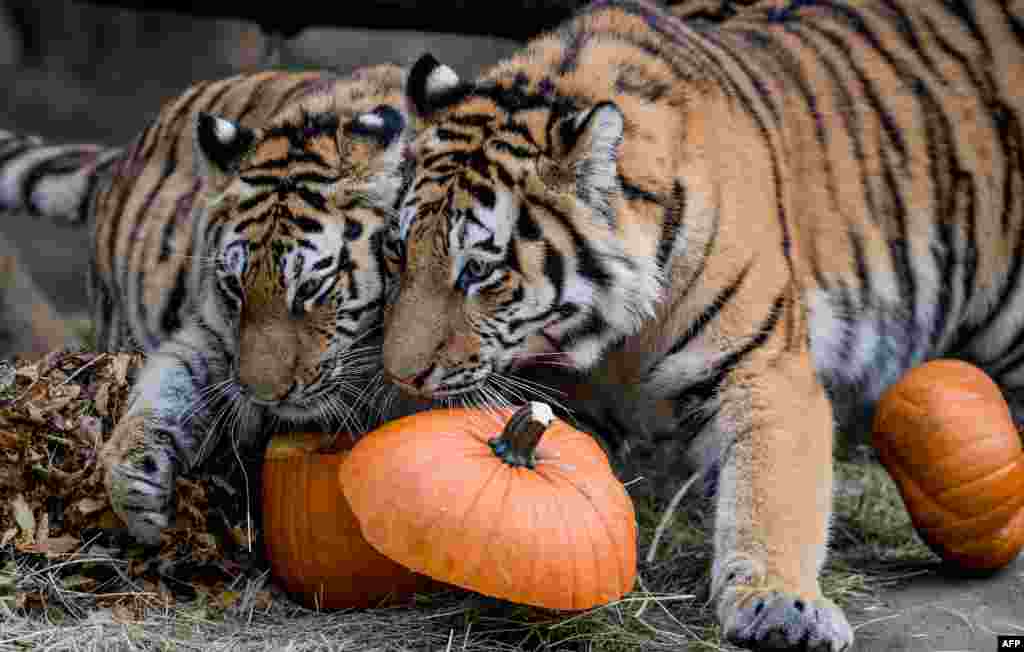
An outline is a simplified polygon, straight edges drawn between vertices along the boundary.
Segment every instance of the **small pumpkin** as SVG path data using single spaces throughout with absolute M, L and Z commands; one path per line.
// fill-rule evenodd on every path
M 340 436 L 335 450 L 321 451 L 328 438 L 313 433 L 290 433 L 272 437 L 264 456 L 262 506 L 265 549 L 273 578 L 295 599 L 307 607 L 321 609 L 364 608 L 401 600 L 430 588 L 433 583 L 377 552 L 362 536 L 358 524 L 337 482 L 338 469 L 351 446 Z
M 547 404 L 531 402 L 518 410 L 436 409 L 395 420 L 363 437 L 340 467 L 339 480 L 368 541 L 382 553 L 416 571 L 447 583 L 502 599 L 554 609 L 582 610 L 617 599 L 633 588 L 636 574 L 636 522 L 633 504 L 622 484 L 616 479 L 600 446 L 588 435 L 555 418 Z
M 996 570 L 1012 561 L 1024 545 L 1024 454 L 1021 439 L 999 387 L 981 369 L 962 361 L 941 358 L 913 369 L 881 396 L 873 423 L 873 443 L 886 469 L 897 483 L 914 526 L 923 539 L 942 559 L 967 570 Z

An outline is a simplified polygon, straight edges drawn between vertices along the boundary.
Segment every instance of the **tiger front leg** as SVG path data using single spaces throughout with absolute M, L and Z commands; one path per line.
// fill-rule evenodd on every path
M 807 354 L 782 354 L 781 358 L 759 361 L 735 371 L 724 388 L 718 430 L 732 435 L 732 443 L 722 454 L 714 534 L 715 554 L 712 576 L 712 594 L 717 601 L 717 614 L 728 641 L 750 649 L 840 651 L 852 645 L 852 630 L 841 609 L 821 594 L 818 576 L 825 558 L 832 497 L 832 449 L 833 423 L 831 407 Z
M 203 331 L 189 326 L 150 355 L 133 387 L 129 406 L 100 455 L 105 484 L 114 510 L 137 541 L 150 545 L 159 544 L 161 532 L 172 523 L 176 506 L 175 489 L 178 475 L 191 469 L 212 442 L 205 442 L 205 425 L 209 423 L 210 410 L 216 403 L 202 390 L 226 379 L 227 363 L 212 353 Z

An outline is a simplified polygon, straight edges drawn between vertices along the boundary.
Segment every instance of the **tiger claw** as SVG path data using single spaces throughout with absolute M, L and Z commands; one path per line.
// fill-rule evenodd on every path
M 803 595 L 784 589 L 781 584 L 766 577 L 763 564 L 743 557 L 737 557 L 724 564 L 714 590 L 718 597 L 718 617 L 726 639 L 734 645 L 753 650 L 785 650 L 793 652 L 844 652 L 852 646 L 853 631 L 841 609 L 816 591 Z
M 155 444 L 159 440 L 147 436 L 145 415 L 127 418 L 118 424 L 111 439 L 104 447 L 100 456 L 104 480 L 114 511 L 124 522 L 133 538 L 146 545 L 160 544 L 161 533 L 172 523 L 175 508 L 174 491 L 176 475 L 176 460 L 171 452 Z
M 812 652 L 843 652 L 851 646 L 853 637 L 851 628 L 841 610 L 832 602 L 823 598 L 806 601 L 787 593 L 779 591 L 765 591 L 756 595 L 751 595 L 734 611 L 729 615 L 723 625 L 726 639 L 735 645 L 756 650 L 796 650 Z

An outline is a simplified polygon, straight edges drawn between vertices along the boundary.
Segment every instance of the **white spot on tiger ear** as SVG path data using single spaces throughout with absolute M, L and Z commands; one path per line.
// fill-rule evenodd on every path
M 592 123 L 589 127 L 589 131 L 592 136 L 592 150 L 597 151 L 614 153 L 623 136 L 624 124 L 622 113 L 614 104 L 605 103 L 582 115 L 577 117 L 578 126 L 588 117 L 592 116 Z
M 609 197 L 617 190 L 617 166 L 618 148 L 622 140 L 624 131 L 624 118 L 619 108 L 612 102 L 604 102 L 574 118 L 574 123 L 578 125 L 579 134 L 569 158 L 575 162 L 577 181 L 577 191 L 580 197 L 603 215 L 607 216 L 610 212 Z
M 416 215 L 416 210 L 414 206 L 404 206 L 400 209 L 399 222 L 399 238 L 403 241 L 407 238 L 409 229 Z
M 574 129 L 578 131 L 582 126 L 585 120 L 589 117 L 590 113 L 589 111 L 581 111 L 576 114 L 573 123 Z
M 214 117 L 214 135 L 220 143 L 227 145 L 234 141 L 238 133 L 238 129 L 235 124 L 222 118 Z
M 372 129 L 379 129 L 385 126 L 385 121 L 380 115 L 372 112 L 359 115 L 356 119 L 362 126 Z
M 425 86 L 427 95 L 430 96 L 442 93 L 457 86 L 460 81 L 458 74 L 450 67 L 441 63 L 431 71 L 427 78 Z

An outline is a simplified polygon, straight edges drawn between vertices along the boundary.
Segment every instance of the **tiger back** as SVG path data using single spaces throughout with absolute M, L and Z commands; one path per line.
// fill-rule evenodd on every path
M 852 630 L 840 608 L 822 595 L 817 576 L 825 557 L 831 506 L 833 426 L 865 427 L 878 394 L 910 367 L 940 354 L 975 361 L 998 378 L 1019 419 L 1024 378 L 1024 323 L 1020 318 L 1024 223 L 1021 129 L 1024 99 L 1014 80 L 1024 55 L 1019 27 L 1024 17 L 1004 3 L 880 1 L 758 2 L 723 21 L 681 20 L 646 0 L 599 0 L 470 83 L 427 54 L 412 68 L 406 92 L 418 124 L 412 150 L 418 168 L 389 238 L 388 259 L 398 279 L 385 316 L 384 367 L 391 379 L 413 396 L 476 401 L 501 392 L 507 373 L 546 363 L 584 380 L 575 408 L 589 411 L 604 435 L 672 437 L 701 472 L 717 476 L 712 593 L 728 640 L 750 648 L 843 650 L 852 643 Z

